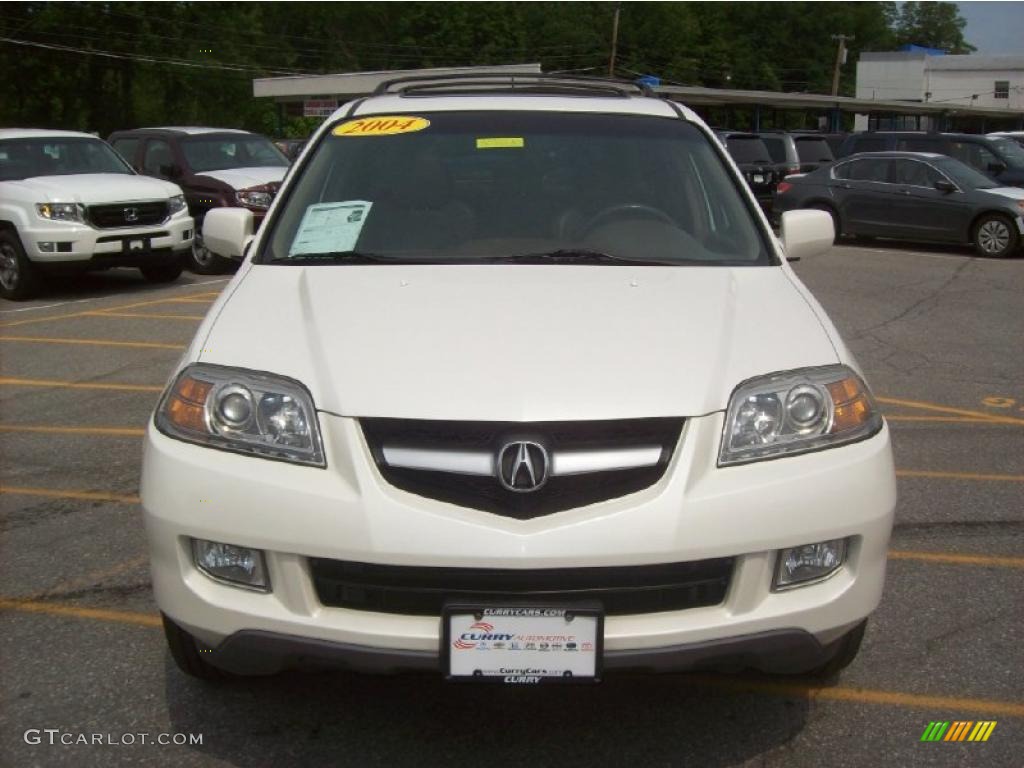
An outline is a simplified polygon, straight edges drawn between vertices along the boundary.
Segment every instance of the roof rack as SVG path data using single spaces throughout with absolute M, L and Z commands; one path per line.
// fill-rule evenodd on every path
M 631 95 L 657 97 L 648 84 L 629 80 L 577 75 L 565 75 L 549 73 L 494 72 L 439 75 L 412 75 L 385 80 L 373 91 L 373 95 L 397 94 L 403 96 L 424 96 L 444 94 L 475 95 L 497 93 L 556 93 L 564 95 L 587 96 L 600 95 L 604 96 L 627 97 Z

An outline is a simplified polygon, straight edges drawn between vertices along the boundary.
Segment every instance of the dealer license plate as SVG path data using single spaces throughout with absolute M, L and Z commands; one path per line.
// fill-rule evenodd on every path
M 442 662 L 448 679 L 511 684 L 532 684 L 558 682 L 594 682 L 599 681 L 603 634 L 603 616 L 598 605 L 589 604 L 585 606 L 499 606 L 447 605 L 443 614 Z

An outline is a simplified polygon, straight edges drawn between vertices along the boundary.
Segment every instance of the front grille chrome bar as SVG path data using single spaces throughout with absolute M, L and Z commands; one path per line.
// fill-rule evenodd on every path
M 463 451 L 393 446 L 382 446 L 383 462 L 390 467 L 454 473 L 458 474 L 496 477 L 496 459 L 493 453 L 474 451 Z M 552 453 L 551 476 L 560 476 L 642 468 L 656 466 L 661 460 L 663 449 L 657 445 L 607 449 L 558 451 Z

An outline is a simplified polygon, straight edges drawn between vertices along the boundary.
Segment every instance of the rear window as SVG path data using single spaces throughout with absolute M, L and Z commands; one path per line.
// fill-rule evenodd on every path
M 772 263 L 765 242 L 739 185 L 708 138 L 694 126 L 677 118 L 546 112 L 440 112 L 347 120 L 324 134 L 300 169 L 300 176 L 270 222 L 260 261 L 299 259 L 304 263 L 342 252 L 429 263 L 459 263 L 571 251 L 599 252 L 623 259 L 664 263 L 743 264 Z
M 737 162 L 748 163 L 761 161 L 766 162 L 771 162 L 771 156 L 760 137 L 744 137 L 736 136 L 727 138 L 726 143 L 729 153 Z
M 785 143 L 781 137 L 765 137 L 760 138 L 774 163 L 784 163 L 788 161 Z
M 834 157 L 830 147 L 825 139 L 816 137 L 814 138 L 797 138 L 795 142 L 799 158 L 803 162 L 811 162 L 822 163 L 834 161 Z

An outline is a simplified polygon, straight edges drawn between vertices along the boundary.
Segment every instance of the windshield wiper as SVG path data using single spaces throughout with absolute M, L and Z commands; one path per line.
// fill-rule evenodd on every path
M 299 266 L 331 263 L 334 264 L 409 263 L 405 260 L 374 253 L 354 251 L 339 251 L 297 254 L 292 256 L 270 258 L 269 263 L 276 264 L 286 264 Z
M 555 251 L 516 254 L 512 255 L 482 258 L 481 261 L 496 263 L 535 264 L 562 263 L 587 264 L 624 264 L 646 266 L 670 266 L 677 263 L 673 261 L 628 258 L 594 250 L 582 249 L 560 249 Z

